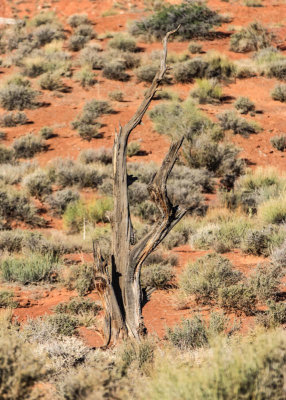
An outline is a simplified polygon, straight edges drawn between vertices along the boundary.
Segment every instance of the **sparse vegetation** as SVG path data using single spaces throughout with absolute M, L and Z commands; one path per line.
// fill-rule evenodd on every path
M 286 148 L 286 135 L 281 135 L 279 136 L 275 136 L 270 139 L 270 141 L 273 147 L 279 151 L 283 152 Z
M 255 110 L 255 105 L 249 98 L 245 97 L 239 97 L 234 104 L 235 108 L 242 114 L 247 114 L 250 112 Z
M 198 99 L 199 104 L 212 103 L 218 103 L 221 101 L 222 97 L 222 90 L 220 85 L 214 80 L 201 79 L 201 80 L 197 79 L 196 82 L 197 87 L 191 91 L 190 96 L 196 99 Z
M 27 86 L 11 84 L 8 84 L 0 89 L 0 103 L 3 108 L 7 110 L 21 110 L 35 108 L 36 104 L 35 100 L 38 94 L 39 93 Z
M 18 158 L 31 158 L 37 153 L 43 151 L 45 146 L 41 137 L 34 135 L 30 133 L 24 136 L 22 136 L 17 139 L 16 138 L 12 144 L 12 147 L 15 153 L 15 157 Z
M 271 93 L 271 97 L 275 100 L 282 102 L 286 102 L 286 84 L 279 84 L 275 86 L 275 87 Z
M 239 31 L 235 33 L 231 36 L 230 45 L 230 49 L 235 52 L 242 53 L 252 51 L 257 51 L 271 46 L 272 36 L 265 27 L 258 22 L 254 22 L 249 24 L 246 28 L 243 28 Z

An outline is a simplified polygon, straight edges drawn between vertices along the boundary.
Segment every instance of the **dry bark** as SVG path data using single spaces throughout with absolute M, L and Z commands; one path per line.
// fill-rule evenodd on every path
M 160 212 L 160 217 L 151 230 L 137 244 L 133 245 L 134 234 L 131 221 L 128 197 L 128 187 L 132 182 L 132 177 L 128 177 L 126 161 L 128 139 L 131 132 L 139 125 L 168 69 L 166 64 L 167 54 L 167 43 L 169 36 L 176 31 L 167 33 L 163 41 L 163 53 L 160 68 L 136 113 L 127 124 L 120 128 L 115 138 L 113 149 L 113 187 L 114 207 L 112 221 L 112 255 L 108 262 L 102 258 L 100 250 L 95 251 L 95 285 L 101 299 L 105 313 L 104 333 L 106 340 L 106 344 L 115 343 L 118 339 L 129 337 L 139 340 L 146 332 L 142 314 L 142 293 L 140 285 L 140 274 L 142 265 L 147 256 L 155 249 L 173 227 L 178 223 L 188 210 L 177 205 L 173 205 L 167 195 L 167 180 L 177 158 L 184 138 L 171 144 L 170 148 L 160 168 L 153 178 L 148 187 L 151 200 L 155 203 Z

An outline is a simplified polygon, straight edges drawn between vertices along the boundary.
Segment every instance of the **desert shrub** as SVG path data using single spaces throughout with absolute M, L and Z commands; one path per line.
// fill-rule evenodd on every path
M 139 154 L 141 150 L 141 146 L 140 142 L 136 141 L 132 141 L 128 143 L 127 151 L 127 155 L 128 157 L 132 157 Z
M 113 207 L 113 202 L 112 198 L 106 197 L 102 198 L 99 198 L 89 205 L 88 209 L 89 217 L 91 221 L 100 222 L 108 222 L 107 213 L 111 211 Z
M 30 133 L 30 134 L 25 135 L 18 138 L 13 141 L 12 146 L 13 149 L 15 153 L 15 157 L 18 158 L 31 158 L 37 153 L 43 151 L 44 147 L 43 141 L 41 137 L 34 135 Z
M 158 218 L 159 214 L 158 209 L 154 203 L 148 200 L 146 200 L 136 206 L 133 211 L 134 215 L 141 217 L 142 219 L 150 222 L 151 223 L 155 222 Z
M 124 96 L 122 91 L 116 90 L 115 91 L 109 92 L 108 95 L 110 99 L 118 102 L 123 102 L 124 100 Z
M 231 144 L 217 143 L 211 141 L 206 137 L 199 137 L 194 141 L 192 146 L 186 155 L 187 161 L 191 168 L 204 168 L 218 176 L 224 176 L 227 174 L 231 175 L 235 178 L 241 175 L 244 169 L 244 165 L 243 160 L 237 158 L 239 153 L 239 149 Z
M 53 41 L 54 40 L 58 40 L 65 39 L 65 35 L 62 29 L 58 26 L 45 24 L 44 26 L 40 26 L 33 30 L 33 37 L 35 41 L 35 46 L 38 47 L 42 46 Z
M 43 281 L 50 282 L 56 277 L 52 276 L 55 275 L 59 268 L 58 261 L 52 255 L 48 254 L 43 255 L 35 254 L 31 254 L 29 258 L 24 258 L 8 257 L 1 261 L 1 268 L 0 266 L 2 277 L 6 282 L 18 282 L 24 284 L 36 283 Z
M 50 167 L 49 173 L 51 177 L 52 181 L 59 185 L 63 188 L 69 186 L 73 186 L 75 185 L 81 188 L 86 187 L 92 187 L 94 188 L 100 185 L 105 177 L 105 173 L 95 166 L 91 165 L 85 165 L 77 163 L 72 160 L 59 158 L 55 159 Z
M 48 323 L 49 324 L 53 327 L 54 327 L 56 332 L 58 335 L 71 336 L 75 333 L 75 329 L 77 328 L 78 324 L 78 319 L 68 314 L 62 313 L 60 314 L 51 315 L 46 318 Z
M 105 64 L 103 68 L 103 76 L 108 79 L 122 81 L 128 81 L 130 77 L 125 71 L 126 67 L 122 61 L 120 60 L 116 60 L 112 61 L 111 59 L 111 61 Z
M 81 264 L 83 265 L 76 266 L 72 268 L 70 277 L 69 277 L 68 281 L 65 282 L 66 286 L 70 289 L 76 289 L 79 295 L 79 296 L 83 296 L 87 294 L 94 289 L 94 268 L 92 265 L 86 264 Z
M 94 74 L 89 66 L 86 66 L 76 73 L 75 77 L 78 82 L 79 80 L 80 85 L 84 88 L 88 87 L 93 86 L 96 82 L 95 74 Z
M 191 82 L 196 78 L 202 78 L 205 76 L 205 72 L 207 68 L 207 62 L 203 60 L 204 59 L 198 57 L 181 63 L 176 64 L 174 67 L 173 74 L 176 81 L 176 82 L 183 83 L 187 83 Z
M 78 232 L 80 231 L 84 224 L 88 219 L 87 210 L 85 205 L 82 201 L 78 200 L 79 201 L 69 203 L 67 206 L 65 211 L 63 215 L 63 219 L 64 227 L 70 231 L 71 233 Z
M 136 42 L 132 37 L 125 34 L 124 34 L 118 33 L 120 34 L 116 34 L 108 43 L 108 46 L 113 49 L 115 49 L 123 51 L 135 52 L 137 48 L 136 43 Z
M 255 271 L 251 277 L 250 276 L 249 284 L 253 289 L 257 296 L 259 300 L 266 300 L 275 298 L 278 292 L 278 288 L 280 283 L 280 280 L 283 275 L 281 271 L 281 267 L 274 264 L 268 263 L 264 263 L 258 265 Z
M 22 62 L 22 73 L 26 76 L 30 77 L 31 78 L 37 77 L 45 72 L 47 67 L 47 62 L 43 56 L 34 56 L 30 56 L 25 58 Z
M 195 295 L 196 301 L 207 304 L 211 303 L 216 300 L 217 301 L 219 289 L 236 284 L 241 278 L 241 273 L 232 270 L 232 266 L 228 259 L 214 253 L 215 254 L 209 254 L 200 258 L 195 262 L 188 265 L 181 277 L 180 282 L 180 289 L 188 295 Z
M 271 258 L 274 263 L 279 266 L 285 268 L 286 266 L 286 241 L 284 241 L 280 246 L 274 249 L 271 255 Z
M 272 35 L 258 22 L 252 22 L 245 28 L 243 28 L 239 31 L 235 33 L 231 36 L 230 45 L 230 49 L 235 52 L 242 53 L 252 51 L 257 51 L 257 50 L 269 47 L 271 45 Z
M 171 282 L 174 277 L 174 273 L 172 272 L 173 268 L 170 265 L 154 264 L 153 265 L 143 266 L 141 273 L 141 287 L 146 288 L 167 289 L 169 287 Z
M 282 102 L 286 102 L 286 84 L 279 84 L 275 86 L 275 87 L 271 93 L 271 97 L 275 100 Z
M 73 28 L 75 28 L 83 24 L 91 24 L 91 22 L 86 14 L 74 14 L 69 17 L 67 23 Z
M 76 28 L 74 32 L 74 36 L 83 36 L 87 38 L 88 40 L 93 39 L 96 37 L 96 34 L 93 29 L 91 25 L 89 24 L 81 24 Z
M 103 57 L 100 53 L 100 49 L 101 50 L 98 46 L 94 45 L 87 45 L 80 53 L 79 61 L 82 66 L 87 66 L 91 68 L 92 69 L 101 69 L 103 68 L 105 63 Z
M 41 11 L 40 13 L 35 15 L 29 22 L 30 25 L 36 27 L 46 25 L 55 22 L 57 23 L 57 18 L 54 12 L 50 11 Z
M 232 77 L 236 75 L 236 67 L 234 63 L 226 56 L 218 52 L 209 52 L 204 59 L 207 64 L 206 69 L 204 72 L 204 78 L 215 78 L 219 80 L 224 80 L 228 81 Z
M 0 396 L 4 399 L 21 399 L 26 400 L 31 398 L 31 393 L 34 386 L 45 377 L 48 372 L 48 368 L 47 361 L 43 355 L 39 356 L 32 348 L 17 336 L 8 331 L 4 333 L 1 333 L 0 342 L 0 377 Z
M 277 79 L 285 81 L 286 79 L 286 58 L 270 63 L 266 69 L 266 75 L 271 78 L 277 78 Z
M 271 236 L 270 238 L 271 233 L 266 230 L 252 230 L 247 233 L 247 234 L 242 243 L 242 248 L 245 253 L 251 254 L 259 256 L 269 256 L 271 243 Z
M 239 116 L 238 116 L 236 112 L 231 110 L 227 110 L 220 114 L 218 116 L 221 126 L 224 130 L 232 130 L 234 134 L 238 134 L 242 135 L 247 136 L 250 134 L 254 134 L 259 132 L 262 129 L 255 122 L 249 121 Z
M 200 363 L 182 362 L 181 358 L 177 362 L 173 352 L 167 358 L 166 353 L 157 361 L 154 373 L 146 385 L 139 388 L 142 399 L 146 397 L 158 400 L 162 398 L 169 400 L 176 398 L 179 392 L 182 399 L 188 399 L 191 392 L 194 399 L 200 399 L 207 398 L 211 399 L 234 398 L 269 398 L 278 399 L 284 397 L 284 377 L 281 371 L 285 362 L 285 334 L 281 328 L 275 331 L 263 332 L 254 336 L 252 335 L 238 342 L 236 338 L 232 342 L 227 339 L 215 342 L 220 343 L 204 356 L 200 351 Z
M 15 163 L 1 164 L 0 167 L 0 181 L 5 184 L 9 184 L 11 185 L 19 183 L 22 179 L 27 173 L 31 173 L 35 170 L 37 166 L 35 162 L 33 162 L 27 161 L 29 162 Z
M 279 224 L 285 222 L 286 216 L 286 200 L 283 196 L 283 198 L 277 198 L 271 199 L 262 203 L 258 206 L 258 217 L 263 221 L 270 224 Z
M 0 145 L 0 164 L 7 164 L 12 162 L 14 158 L 14 153 L 13 149 L 3 146 Z
M 12 113 L 14 112 L 10 113 L 6 113 L 1 115 L 0 120 L 0 126 L 9 127 L 14 127 L 18 125 L 23 125 L 27 123 L 28 119 L 25 113 L 23 112 Z
M 106 114 L 112 113 L 113 111 L 108 101 L 103 101 L 94 99 L 94 100 L 89 101 L 85 104 L 83 109 L 84 113 L 91 113 L 96 116 L 100 116 Z
M 127 374 L 128 369 L 136 368 L 142 373 L 148 374 L 148 372 L 154 360 L 155 344 L 152 340 L 145 339 L 140 342 L 127 341 L 122 345 L 119 351 L 118 358 L 119 356 L 119 367 L 122 375 Z
M 21 86 L 13 84 L 8 84 L 0 89 L 0 103 L 2 107 L 8 110 L 15 110 L 15 109 L 19 110 L 35 108 L 36 105 L 35 100 L 38 94 L 38 92 L 26 86 Z
M 198 99 L 199 104 L 212 103 L 217 103 L 221 101 L 222 97 L 222 91 L 221 87 L 217 82 L 216 80 L 212 80 L 202 79 L 201 80 L 197 79 L 196 82 L 196 88 L 192 90 L 190 94 L 192 98 Z
M 65 211 L 67 207 L 70 203 L 78 201 L 80 197 L 79 192 L 68 188 L 67 189 L 63 189 L 56 192 L 46 198 L 45 200 L 56 214 L 62 215 Z
M 178 347 L 183 350 L 198 348 L 203 347 L 208 345 L 210 338 L 217 335 L 222 333 L 225 329 L 227 324 L 227 320 L 224 314 L 214 312 L 210 314 L 210 319 L 208 324 L 202 320 L 200 316 L 195 315 L 192 319 L 182 319 L 181 324 L 177 325 L 173 328 L 168 328 L 166 334 L 168 340 L 176 347 Z
M 87 164 L 95 163 L 100 162 L 106 165 L 111 164 L 112 162 L 112 149 L 104 148 L 106 147 L 102 147 L 98 149 L 87 149 L 82 151 L 79 156 L 79 159 L 82 163 Z
M 188 51 L 189 49 L 190 53 L 194 54 L 201 53 L 202 49 L 202 45 L 196 42 L 190 42 L 188 46 Z
M 282 303 L 274 303 L 276 302 L 270 300 L 267 303 L 268 308 L 265 313 L 261 314 L 258 315 L 256 319 L 257 322 L 262 325 L 266 328 L 274 328 L 278 326 L 286 323 L 286 304 Z
M 55 136 L 55 132 L 54 134 L 53 128 L 46 126 L 44 127 L 42 127 L 39 132 L 40 135 L 43 139 L 47 140 L 54 137 Z
M 270 139 L 270 141 L 273 147 L 279 151 L 283 152 L 286 148 L 286 135 L 278 135 L 280 136 L 275 136 Z
M 72 34 L 74 35 L 70 36 L 68 43 L 68 49 L 76 52 L 84 48 L 86 44 L 89 40 L 90 39 L 86 36 L 81 35 L 77 34 Z
M 220 24 L 220 18 L 217 13 L 209 9 L 206 5 L 196 1 L 195 3 L 184 2 L 179 5 L 166 5 L 149 17 L 146 18 L 141 21 L 135 21 L 130 27 L 130 34 L 137 36 L 144 35 L 150 37 L 155 37 L 155 39 L 162 39 L 165 35 L 167 30 L 171 30 L 175 29 L 180 25 L 182 26 L 177 34 L 184 39 L 191 39 L 195 37 L 203 37 L 207 35 L 212 27 Z
M 32 225 L 40 225 L 44 222 L 36 215 L 36 209 L 32 203 L 31 203 L 29 198 L 18 191 L 10 187 L 0 186 L 0 218 L 1 222 L 5 220 L 8 225 L 12 220 L 23 221 Z
M 57 73 L 49 73 L 49 72 L 42 75 L 39 81 L 39 86 L 40 84 L 41 89 L 45 90 L 54 91 L 63 91 L 67 90 L 59 74 Z
M 39 170 L 37 170 L 31 174 L 28 175 L 24 178 L 23 183 L 24 187 L 28 190 L 29 195 L 34 196 L 38 199 L 42 199 L 44 197 L 48 195 L 52 192 L 52 188 L 50 179 L 47 173 L 43 171 Z
M 13 299 L 14 297 L 14 293 L 10 291 L 4 290 L 0 290 L 0 308 L 12 308 L 17 307 L 17 301 L 16 303 Z
M 242 114 L 247 114 L 247 113 L 255 110 L 255 106 L 254 104 L 249 98 L 245 97 L 239 97 L 234 104 L 235 108 Z
M 73 297 L 68 303 L 59 303 L 55 308 L 55 312 L 59 314 L 63 313 L 67 314 L 78 315 L 88 312 L 92 312 L 95 316 L 101 309 L 101 308 L 98 303 L 94 302 L 88 298 Z
M 239 314 L 243 312 L 247 315 L 252 315 L 255 313 L 256 309 L 257 298 L 256 294 L 251 286 L 247 284 L 241 283 L 223 287 L 218 290 L 218 302 L 219 306 L 225 309 L 230 312 L 235 312 Z

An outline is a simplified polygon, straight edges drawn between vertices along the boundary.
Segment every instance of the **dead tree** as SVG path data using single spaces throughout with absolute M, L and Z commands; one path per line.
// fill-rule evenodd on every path
M 142 315 L 142 293 L 140 285 L 140 274 L 142 265 L 147 256 L 154 250 L 170 231 L 182 218 L 188 210 L 177 205 L 173 205 L 168 197 L 166 184 L 175 162 L 182 144 L 183 138 L 171 144 L 170 148 L 160 168 L 148 186 L 149 195 L 160 211 L 160 217 L 150 231 L 137 244 L 133 244 L 133 233 L 128 198 L 128 187 L 132 182 L 132 177 L 128 177 L 127 172 L 126 154 L 129 135 L 140 123 L 150 104 L 155 93 L 168 69 L 166 64 L 167 56 L 167 45 L 168 37 L 176 31 L 167 33 L 163 41 L 163 53 L 160 67 L 150 87 L 137 111 L 128 123 L 120 128 L 114 140 L 113 153 L 113 185 L 114 207 L 112 219 L 112 253 L 110 261 L 103 259 L 98 248 L 95 255 L 95 286 L 101 298 L 105 313 L 104 330 L 107 346 L 110 342 L 115 343 L 117 339 L 130 337 L 138 340 L 146 331 Z

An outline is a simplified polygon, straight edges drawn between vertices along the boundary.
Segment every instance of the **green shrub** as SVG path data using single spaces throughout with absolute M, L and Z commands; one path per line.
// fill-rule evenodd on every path
M 24 187 L 28 190 L 29 195 L 34 196 L 38 199 L 42 199 L 43 197 L 48 195 L 52 192 L 52 188 L 50 179 L 46 172 L 39 170 L 37 170 L 31 174 L 28 175 L 24 178 L 23 183 Z
M 123 102 L 124 100 L 124 96 L 122 91 L 116 90 L 115 91 L 109 92 L 108 95 L 110 99 L 118 102 Z
M 208 304 L 218 299 L 217 298 L 219 289 L 236 284 L 241 278 L 241 273 L 232 270 L 232 266 L 229 260 L 217 254 L 209 254 L 200 258 L 195 262 L 188 265 L 181 277 L 179 283 L 181 290 L 188 295 L 194 295 L 197 302 Z
M 63 218 L 64 226 L 71 232 L 79 232 L 83 226 L 88 217 L 87 215 L 87 211 L 85 205 L 79 199 L 78 201 L 69 203 L 66 208 L 65 213 L 64 211 Z
M 89 215 L 91 220 L 97 222 L 108 222 L 107 213 L 112 210 L 113 206 L 113 199 L 108 197 L 103 197 L 105 198 L 100 198 L 95 201 L 95 202 L 90 204 L 88 208 Z
M 104 67 L 105 61 L 104 57 L 100 54 L 101 49 L 96 45 L 95 44 L 91 45 L 86 46 L 80 53 L 79 61 L 81 66 L 85 67 L 89 67 L 94 70 L 98 69 L 102 69 Z
M 56 192 L 46 198 L 45 200 L 56 214 L 62 215 L 65 211 L 68 205 L 71 203 L 78 201 L 80 197 L 79 192 L 68 188 L 67 189 L 63 189 Z
M 210 9 L 203 3 L 195 1 L 191 3 L 185 2 L 179 5 L 166 5 L 149 17 L 146 18 L 141 21 L 135 21 L 133 25 L 130 26 L 130 33 L 135 36 L 145 35 L 149 37 L 155 37 L 155 39 L 162 39 L 168 30 L 175 30 L 180 24 L 181 26 L 177 35 L 184 39 L 191 39 L 195 37 L 202 37 L 207 36 L 212 27 L 220 24 L 220 18 L 218 14 Z
M 98 149 L 87 149 L 82 151 L 79 156 L 80 161 L 85 164 L 95 163 L 100 162 L 106 165 L 111 164 L 112 162 L 112 151 L 113 150 L 102 147 Z
M 174 273 L 172 272 L 173 268 L 170 265 L 154 264 L 153 265 L 143 266 L 141 273 L 141 286 L 148 289 L 152 288 L 161 289 L 166 289 L 170 287 L 172 279 L 174 278 Z
M 275 87 L 271 93 L 271 97 L 275 100 L 282 102 L 286 102 L 286 84 L 279 84 L 275 86 Z
M 258 206 L 258 217 L 263 221 L 270 224 L 279 224 L 285 222 L 286 216 L 286 199 L 284 198 L 274 198 L 276 199 L 271 199 L 267 201 L 266 201 Z
M 261 230 L 252 230 L 247 233 L 247 234 L 242 243 L 242 248 L 245 253 L 260 256 L 269 256 L 271 243 L 271 236 L 270 238 L 271 233 L 264 230 L 260 231 Z
M 136 141 L 132 141 L 128 143 L 127 151 L 127 155 L 128 157 L 132 157 L 139 154 L 141 150 L 141 146 L 140 142 Z
M 135 52 L 137 49 L 136 42 L 131 36 L 124 34 L 118 33 L 120 34 L 116 34 L 108 43 L 108 46 L 113 49 L 115 49 L 123 51 Z
M 14 153 L 13 149 L 3 146 L 0 145 L 0 164 L 7 164 L 13 161 L 14 157 Z
M 266 68 L 266 75 L 271 78 L 277 78 L 277 79 L 285 81 L 286 79 L 286 58 L 275 61 L 269 64 L 268 68 Z
M 23 125 L 27 123 L 28 119 L 25 113 L 23 112 L 19 112 L 15 113 L 6 113 L 0 116 L 0 126 L 9 127 L 14 127 L 18 125 Z
M 44 139 L 47 140 L 54 137 L 55 135 L 54 130 L 53 132 L 53 128 L 46 126 L 44 128 L 43 126 L 39 132 L 40 136 Z
M 0 290 L 0 308 L 12 308 L 17 307 L 17 301 L 16 303 L 13 299 L 14 297 L 14 293 L 10 291 L 4 290 Z
M 192 98 L 198 99 L 199 104 L 212 103 L 217 103 L 221 101 L 222 97 L 222 89 L 220 85 L 214 80 L 201 79 L 197 79 L 196 82 L 197 87 L 196 88 L 192 90 L 190 94 Z
M 33 389 L 36 384 L 43 380 L 49 371 L 47 362 L 43 355 L 38 355 L 31 346 L 25 343 L 17 336 L 8 331 L 4 333 L 1 333 L 0 342 L 0 397 L 4 399 L 20 399 L 27 400 L 31 398 L 31 394 Z
M 202 78 L 205 76 L 205 72 L 207 68 L 207 62 L 203 60 L 204 59 L 198 57 L 181 63 L 176 64 L 174 67 L 173 74 L 176 81 L 176 82 L 183 83 L 187 83 L 192 82 L 196 78 Z
M 29 22 L 30 25 L 36 27 L 45 25 L 50 24 L 56 22 L 57 24 L 57 18 L 54 12 L 52 11 L 41 11 L 40 13 L 35 15 Z
M 190 42 L 188 46 L 188 49 L 192 55 L 193 54 L 201 53 L 202 49 L 202 45 L 196 42 Z
M 221 126 L 224 130 L 232 130 L 234 134 L 240 134 L 246 136 L 250 135 L 248 134 L 253 134 L 257 133 L 262 129 L 255 122 L 249 121 L 239 116 L 238 116 L 236 112 L 231 110 L 227 110 L 220 114 L 218 116 Z
M 286 135 L 278 135 L 280 136 L 275 136 L 270 139 L 270 141 L 273 147 L 279 151 L 283 152 L 286 148 Z
M 58 335 L 71 336 L 74 334 L 76 329 L 78 325 L 78 319 L 68 314 L 62 313 L 61 314 L 57 314 L 48 316 L 46 319 L 48 323 L 49 324 L 53 327 Z
M 272 35 L 258 22 L 252 22 L 245 28 L 243 28 L 239 31 L 235 33 L 231 36 L 230 45 L 230 50 L 235 52 L 242 53 L 252 51 L 257 51 L 257 50 L 269 47 L 271 45 Z
M 238 97 L 235 103 L 234 104 L 235 108 L 242 114 L 247 114 L 247 113 L 255 110 L 255 106 L 254 104 L 249 98 L 245 97 Z
M 286 242 L 284 241 L 280 246 L 275 248 L 272 253 L 271 256 L 272 261 L 277 265 L 284 268 L 286 267 Z
M 59 267 L 57 261 L 54 257 L 49 254 L 42 255 L 36 254 L 31 254 L 29 258 L 22 258 L 8 257 L 1 261 L 1 267 L 0 267 L 3 279 L 8 282 L 18 282 L 24 284 L 36 283 L 43 281 L 50 282 L 54 279 L 53 275 L 55 275 Z
M 22 136 L 14 140 L 12 144 L 12 147 L 15 153 L 15 157 L 18 158 L 31 158 L 37 153 L 43 151 L 44 147 L 43 140 L 38 136 L 34 135 L 30 133 L 24 136 Z
M 96 34 L 90 24 L 81 24 L 76 28 L 74 32 L 74 36 L 82 37 L 86 37 L 88 41 L 89 40 L 96 38 Z
M 238 283 L 240 284 L 236 284 L 219 288 L 218 293 L 218 302 L 219 306 L 225 309 L 230 312 L 235 312 L 239 314 L 243 312 L 247 315 L 252 315 L 255 313 L 257 300 L 256 294 L 251 286 L 243 283 Z
M 0 89 L 0 103 L 3 108 L 9 110 L 21 110 L 35 108 L 36 105 L 35 100 L 38 94 L 39 93 L 29 87 L 25 86 L 21 86 L 13 84 L 8 84 Z

